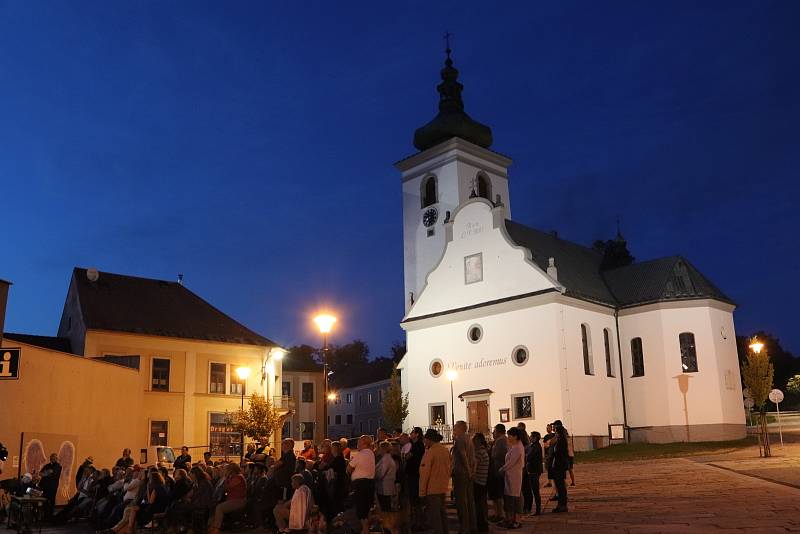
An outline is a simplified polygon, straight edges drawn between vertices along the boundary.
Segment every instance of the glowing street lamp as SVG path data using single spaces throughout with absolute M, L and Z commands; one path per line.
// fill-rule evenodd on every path
M 250 374 L 251 371 L 249 367 L 242 366 L 236 369 L 236 373 L 239 378 L 241 382 L 241 407 L 242 413 L 244 410 L 244 396 L 245 386 L 246 380 Z M 240 465 L 243 461 L 244 439 L 244 435 L 243 431 L 240 431 Z
M 337 397 L 336 393 L 332 392 L 331 392 L 327 395 L 327 399 L 332 402 L 336 400 L 337 398 Z
M 286 354 L 286 352 L 283 348 L 276 347 L 271 350 L 271 357 L 277 360 L 282 360 Z
M 447 371 L 446 376 L 450 383 L 451 395 L 451 433 L 454 426 L 454 401 L 453 382 L 457 379 L 458 375 L 456 371 L 451 369 Z
M 315 316 L 313 319 L 323 337 L 323 351 L 324 397 L 331 400 L 328 391 L 328 334 L 330 334 L 334 325 L 337 321 L 336 317 L 327 313 L 322 313 Z M 323 417 L 322 426 L 323 430 L 322 435 L 323 439 L 327 437 L 327 402 L 323 402 Z
M 764 346 L 764 344 L 760 342 L 759 342 L 757 338 L 754 338 L 752 343 L 748 346 L 753 352 L 757 354 L 760 353 Z

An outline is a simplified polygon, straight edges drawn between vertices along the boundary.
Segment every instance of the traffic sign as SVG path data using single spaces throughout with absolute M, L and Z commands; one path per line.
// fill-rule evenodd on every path
M 749 389 L 748 388 L 744 388 L 742 392 L 744 397 L 747 398 L 752 398 L 752 396 Z
M 744 400 L 744 405 L 748 410 L 753 408 L 755 403 L 753 402 L 755 401 L 751 398 L 747 398 L 745 399 Z
M 781 390 L 777 389 L 773 389 L 769 394 L 769 400 L 776 404 L 781 403 L 784 399 L 784 394 Z

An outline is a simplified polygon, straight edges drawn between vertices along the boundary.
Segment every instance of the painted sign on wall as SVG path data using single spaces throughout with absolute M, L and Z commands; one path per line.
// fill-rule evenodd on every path
M 19 379 L 19 372 L 21 349 L 19 348 L 4 348 L 0 350 L 0 380 L 14 380 Z

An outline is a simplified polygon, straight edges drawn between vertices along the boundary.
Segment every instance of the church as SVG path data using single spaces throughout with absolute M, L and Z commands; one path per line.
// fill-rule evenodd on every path
M 679 255 L 638 262 L 613 261 L 613 251 L 628 251 L 621 235 L 606 244 L 605 253 L 526 226 L 512 220 L 508 170 L 513 160 L 491 149 L 492 129 L 472 119 L 464 110 L 461 85 L 448 48 L 439 86 L 439 112 L 433 120 L 416 130 L 413 143 L 418 152 L 395 164 L 402 175 L 405 311 L 401 324 L 406 333 L 408 351 L 401 363 L 403 392 L 409 394 L 409 415 L 405 426 L 438 427 L 447 433 L 453 420 L 466 420 L 474 432 L 486 432 L 499 422 L 509 426 L 524 422 L 528 430 L 544 432 L 547 423 L 560 418 L 580 451 L 622 441 L 655 442 L 731 440 L 745 437 L 745 417 L 733 319 L 734 303 L 686 259 Z

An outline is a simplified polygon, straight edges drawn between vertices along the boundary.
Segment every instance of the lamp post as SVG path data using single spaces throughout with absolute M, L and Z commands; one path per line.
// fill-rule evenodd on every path
M 327 438 L 327 421 L 328 383 L 328 336 L 337 320 L 336 317 L 330 314 L 323 313 L 316 315 L 313 319 L 323 337 L 323 371 L 324 375 L 323 390 L 323 404 L 322 439 Z
M 446 374 L 447 378 L 450 382 L 451 396 L 451 433 L 455 424 L 454 417 L 454 402 L 453 381 L 457 378 L 458 374 L 455 370 L 449 370 Z
M 242 417 L 244 414 L 244 398 L 245 386 L 246 380 L 250 373 L 250 368 L 242 366 L 236 369 L 236 372 L 241 381 L 241 405 Z M 244 447 L 244 434 L 243 429 L 240 428 L 240 466 L 243 461 Z

